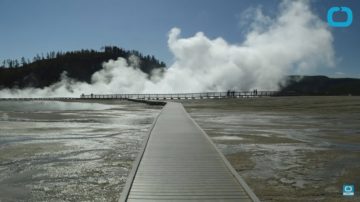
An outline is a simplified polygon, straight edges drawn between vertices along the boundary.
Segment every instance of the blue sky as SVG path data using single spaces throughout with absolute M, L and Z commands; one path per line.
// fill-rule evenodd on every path
M 88 0 L 63 0 L 59 1 L 39 0 L 28 1 L 24 0 L 0 0 L 0 7 L 0 60 L 9 58 L 13 59 L 22 57 L 31 58 L 38 53 L 45 53 L 51 51 L 59 51 L 76 50 L 84 48 L 100 49 L 103 45 L 116 45 L 128 49 L 135 49 L 147 54 L 151 54 L 171 65 L 172 57 L 167 46 L 167 33 L 175 26 L 181 28 L 183 37 L 193 36 L 197 31 L 203 31 L 210 38 L 222 37 L 230 43 L 241 43 L 244 38 L 244 31 L 240 24 L 240 15 L 245 9 L 261 5 L 267 15 L 276 15 L 277 7 L 280 1 L 274 0 L 160 0 L 128 0 L 124 1 L 106 0 L 102 1 Z M 359 65 L 360 41 L 360 2 L 356 0 L 313 0 L 311 4 L 315 13 L 326 21 L 327 10 L 333 6 L 347 6 L 352 9 L 354 17 L 353 24 L 346 28 L 331 28 L 334 36 L 334 43 L 337 63 L 335 68 L 320 68 L 317 73 L 331 76 L 346 77 L 360 77 Z

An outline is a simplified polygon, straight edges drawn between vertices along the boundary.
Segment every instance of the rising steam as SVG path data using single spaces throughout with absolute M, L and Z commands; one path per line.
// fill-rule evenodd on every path
M 179 28 L 172 28 L 168 36 L 168 45 L 176 61 L 162 73 L 154 72 L 150 78 L 136 67 L 139 62 L 137 58 L 133 57 L 128 62 L 123 58 L 109 61 L 103 64 L 103 69 L 93 74 L 91 84 L 74 81 L 63 75 L 61 81 L 51 86 L 41 89 L 30 88 L 21 90 L 7 89 L 0 91 L 0 97 L 31 97 L 54 96 L 78 96 L 83 93 L 87 94 L 94 93 L 153 93 L 186 92 L 225 91 L 229 89 L 240 90 L 258 89 L 263 90 L 276 90 L 283 77 L 290 73 L 306 73 L 320 66 L 332 66 L 334 62 L 334 53 L 332 45 L 333 38 L 325 23 L 317 16 L 312 13 L 308 3 L 301 1 L 284 1 L 279 7 L 280 13 L 274 18 L 264 15 L 260 8 L 248 10 L 245 16 L 246 20 L 252 19 L 244 41 L 238 44 L 230 44 L 221 38 L 209 39 L 204 33 L 200 32 L 189 38 L 181 38 Z

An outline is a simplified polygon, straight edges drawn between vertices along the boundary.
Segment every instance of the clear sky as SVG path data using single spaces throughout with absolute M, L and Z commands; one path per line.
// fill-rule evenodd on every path
M 274 0 L 133 0 L 63 0 L 59 1 L 43 0 L 0 0 L 0 60 L 22 58 L 20 57 L 32 58 L 38 53 L 45 53 L 51 51 L 63 51 L 89 48 L 98 50 L 105 45 L 116 45 L 128 49 L 134 49 L 147 54 L 151 54 L 169 64 L 173 61 L 172 56 L 167 46 L 167 35 L 170 29 L 176 26 L 181 28 L 183 37 L 191 36 L 200 30 L 211 38 L 221 37 L 230 43 L 241 43 L 244 39 L 244 31 L 240 21 L 240 17 L 243 11 L 250 7 L 256 7 L 261 5 L 265 13 L 269 15 L 276 15 L 276 10 L 280 1 Z M 318 74 L 342 77 L 360 77 L 359 65 L 360 59 L 360 0 L 313 0 L 311 4 L 313 11 L 325 21 L 328 8 L 335 6 L 347 6 L 352 9 L 354 17 L 352 25 L 346 28 L 331 28 L 334 36 L 334 45 L 337 63 L 335 68 L 320 68 Z

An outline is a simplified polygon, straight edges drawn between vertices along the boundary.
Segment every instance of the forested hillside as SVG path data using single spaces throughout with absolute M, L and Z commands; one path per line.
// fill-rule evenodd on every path
M 102 68 L 102 63 L 112 59 L 116 59 L 119 57 L 128 58 L 132 55 L 137 56 L 140 60 L 140 69 L 144 72 L 148 74 L 153 70 L 157 68 L 165 68 L 165 63 L 160 61 L 153 56 L 145 56 L 137 51 L 129 51 L 113 46 L 105 46 L 102 51 L 90 50 L 84 50 L 64 52 L 51 52 L 44 55 L 37 55 L 31 61 L 22 57 L 20 61 L 16 60 L 4 60 L 0 67 L 0 89 L 5 88 L 15 88 L 34 87 L 39 88 L 48 86 L 60 80 L 61 74 L 66 71 L 68 77 L 75 79 L 79 81 L 90 82 L 92 74 Z
M 360 79 L 350 78 L 329 78 L 325 76 L 289 76 L 285 85 L 282 86 L 280 94 L 283 95 L 360 95 Z

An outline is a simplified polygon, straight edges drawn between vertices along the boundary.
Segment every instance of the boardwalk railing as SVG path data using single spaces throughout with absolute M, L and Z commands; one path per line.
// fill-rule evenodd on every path
M 231 91 L 227 92 L 214 92 L 192 93 L 184 93 L 162 94 L 89 94 L 87 95 L 83 94 L 78 97 L 39 97 L 17 98 L 0 98 L 0 101 L 13 100 L 27 101 L 36 100 L 49 100 L 60 101 L 64 100 L 87 99 L 125 99 L 148 100 L 158 100 L 191 99 L 210 99 L 233 98 L 243 98 L 258 97 L 262 97 L 277 96 L 279 92 L 277 91 Z
M 215 92 L 193 93 L 186 93 L 164 94 L 99 94 L 81 95 L 81 98 L 86 99 L 130 99 L 151 100 L 160 100 L 183 99 L 205 99 L 228 98 L 236 98 L 259 97 L 264 97 L 277 95 L 278 91 L 233 91 L 231 92 Z
M 40 100 L 44 100 L 48 101 L 49 100 L 55 101 L 72 100 L 80 99 L 77 97 L 25 97 L 21 98 L 0 98 L 0 101 L 11 101 L 15 100 L 22 101 L 29 101 Z

